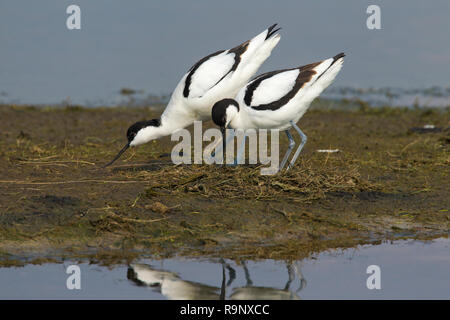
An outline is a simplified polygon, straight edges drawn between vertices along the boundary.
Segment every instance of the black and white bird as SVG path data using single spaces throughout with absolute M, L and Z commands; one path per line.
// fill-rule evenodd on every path
M 271 52 L 280 40 L 280 36 L 277 32 L 280 28 L 276 29 L 276 23 L 255 37 L 231 49 L 218 51 L 203 58 L 190 68 L 180 81 L 173 92 L 170 101 L 159 119 L 138 122 L 129 127 L 127 131 L 128 142 L 115 158 L 104 167 L 111 165 L 116 160 L 130 147 L 137 146 L 173 133 L 192 124 L 197 120 L 211 120 L 211 109 L 214 103 L 221 99 L 234 97 L 237 93 L 251 78 L 266 59 L 270 56 Z
M 290 142 L 288 149 L 279 167 L 279 171 L 284 167 L 295 144 L 294 140 L 288 129 L 292 127 L 298 132 L 302 139 L 301 143 L 291 160 L 287 169 L 293 166 L 307 139 L 305 135 L 296 124 L 308 109 L 312 101 L 317 97 L 331 84 L 342 67 L 345 54 L 341 53 L 332 58 L 300 67 L 269 72 L 258 76 L 252 80 L 242 88 L 234 99 L 224 99 L 215 103 L 212 109 L 212 118 L 215 124 L 219 126 L 224 134 L 225 128 L 236 129 L 273 129 L 284 130 Z
M 307 282 L 302 273 L 298 264 L 298 263 L 291 262 L 286 264 L 288 275 L 288 280 L 283 289 L 280 289 L 272 287 L 257 286 L 253 285 L 253 282 L 250 277 L 250 273 L 245 262 L 246 261 L 241 261 L 245 273 L 246 285 L 242 287 L 237 287 L 233 288 L 233 291 L 229 298 L 232 300 L 296 300 L 300 299 L 297 293 L 303 289 L 306 286 Z M 291 290 L 291 285 L 297 276 L 300 285 L 296 291 Z
M 158 291 L 169 300 L 217 300 L 221 299 L 220 293 L 222 288 L 215 287 L 192 281 L 184 280 L 177 274 L 173 272 L 157 269 L 145 264 L 131 264 L 127 272 L 127 278 L 137 284 L 152 287 Z M 223 272 L 222 277 L 226 276 Z

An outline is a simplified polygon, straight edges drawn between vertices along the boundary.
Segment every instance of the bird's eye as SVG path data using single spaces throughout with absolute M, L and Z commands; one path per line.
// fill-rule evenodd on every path
M 136 132 L 132 132 L 128 134 L 128 139 L 130 140 L 134 139 L 135 135 L 136 137 Z

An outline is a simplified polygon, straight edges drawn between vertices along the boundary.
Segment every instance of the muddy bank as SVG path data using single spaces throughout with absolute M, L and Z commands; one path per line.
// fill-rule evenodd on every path
M 429 238 L 448 236 L 450 223 L 449 152 L 450 148 L 449 111 L 413 110 L 386 108 L 373 109 L 363 106 L 357 111 L 311 109 L 299 123 L 309 139 L 295 167 L 287 174 L 261 177 L 258 166 L 243 166 L 235 168 L 203 165 L 173 165 L 168 155 L 175 143 L 168 137 L 131 150 L 110 168 L 101 169 L 126 142 L 125 131 L 132 122 L 159 116 L 153 108 L 35 108 L 28 106 L 1 106 L 0 159 L 0 258 L 6 265 L 18 257 L 40 258 L 52 256 L 89 257 L 100 261 L 118 262 L 143 254 L 156 256 L 187 255 L 207 255 L 227 257 L 298 259 L 312 252 L 386 239 L 411 238 Z M 281 134 L 281 156 L 287 146 L 287 139 Z M 318 153 L 317 149 L 340 149 L 338 153 Z M 417 130 L 428 124 L 436 126 L 431 130 Z

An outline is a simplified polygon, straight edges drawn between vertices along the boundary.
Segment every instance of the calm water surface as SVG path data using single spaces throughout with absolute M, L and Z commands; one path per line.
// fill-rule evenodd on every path
M 410 299 L 450 299 L 450 240 L 441 238 L 431 242 L 408 241 L 362 246 L 353 249 L 337 250 L 319 254 L 307 259 L 292 263 L 270 260 L 240 262 L 200 259 L 139 260 L 130 265 L 121 265 L 111 268 L 85 263 L 79 264 L 81 272 L 81 290 L 68 290 L 66 286 L 68 276 L 65 269 L 74 262 L 67 261 L 62 264 L 29 265 L 24 267 L 0 268 L 0 299 L 216 299 Z M 367 290 L 366 281 L 369 276 L 366 272 L 368 265 L 378 265 L 381 270 L 381 290 Z
M 54 104 L 63 101 L 82 105 L 115 104 L 120 102 L 119 90 L 124 86 L 157 95 L 170 93 L 187 70 L 201 58 L 220 49 L 230 48 L 252 37 L 273 23 L 279 22 L 283 39 L 257 73 L 260 73 L 312 63 L 344 51 L 347 55 L 345 65 L 335 82 L 326 92 L 341 86 L 364 88 L 398 87 L 405 88 L 428 88 L 432 86 L 449 87 L 448 67 L 450 60 L 449 24 L 450 4 L 448 0 L 423 1 L 419 0 L 387 1 L 370 2 L 357 0 L 338 1 L 290 1 L 276 2 L 269 0 L 247 1 L 232 0 L 224 1 L 140 1 L 98 0 L 59 1 L 49 0 L 31 1 L 1 0 L 0 5 L 0 102 L 11 103 Z M 75 3 L 81 8 L 81 30 L 68 30 L 66 26 L 66 8 Z M 367 9 L 370 4 L 379 4 L 381 12 L 381 30 L 371 30 L 366 27 Z M 440 104 L 442 99 L 426 99 L 418 101 L 424 105 Z M 255 19 L 248 19 L 249 12 Z M 414 98 L 401 103 L 413 102 Z

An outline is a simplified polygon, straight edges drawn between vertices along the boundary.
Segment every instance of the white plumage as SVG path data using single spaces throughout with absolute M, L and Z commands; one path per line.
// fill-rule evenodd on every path
M 276 46 L 280 39 L 280 35 L 274 33 L 273 29 L 274 25 L 252 39 L 232 49 L 213 54 L 201 60 L 186 73 L 180 81 L 173 93 L 168 105 L 163 113 L 161 117 L 162 126 L 161 131 L 166 127 L 171 134 L 174 130 L 174 126 L 177 129 L 185 127 L 191 124 L 196 120 L 209 120 L 211 117 L 211 109 L 215 102 L 221 99 L 234 97 L 237 93 L 257 71 L 264 61 L 270 56 L 272 49 Z M 191 82 L 187 86 L 187 81 L 190 75 Z
M 192 124 L 197 120 L 209 120 L 211 116 L 211 108 L 216 101 L 226 98 L 234 97 L 237 93 L 257 71 L 263 62 L 270 56 L 271 52 L 280 40 L 280 35 L 276 33 L 279 29 L 275 29 L 276 23 L 255 37 L 231 49 L 216 52 L 205 57 L 196 63 L 182 78 L 173 92 L 169 102 L 160 119 L 155 119 L 148 121 L 141 121 L 134 124 L 127 131 L 128 142 L 113 160 L 104 167 L 111 164 L 120 157 L 123 152 L 131 146 L 136 146 L 171 134 L 177 130 L 184 128 Z
M 217 102 L 214 106 L 212 112 L 213 121 L 222 128 L 243 129 L 273 129 L 284 130 L 290 141 L 289 149 L 280 166 L 281 171 L 295 143 L 288 130 L 292 127 L 302 136 L 302 142 L 292 159 L 288 168 L 292 167 L 307 138 L 296 124 L 308 109 L 312 101 L 317 97 L 331 84 L 342 67 L 345 54 L 341 53 L 330 59 L 296 68 L 269 72 L 258 76 L 243 87 L 237 94 L 235 99 L 225 99 Z
M 275 101 L 286 95 L 290 91 L 293 89 L 296 80 L 299 73 L 299 69 L 295 69 L 276 74 L 273 76 L 261 82 L 260 84 L 253 93 L 252 104 L 256 106 L 258 105 L 265 104 L 271 101 Z M 246 90 L 240 90 L 238 98 L 239 99 L 241 95 L 243 99 Z
M 183 280 L 175 273 L 167 271 L 155 269 L 148 265 L 142 264 L 131 264 L 127 275 L 129 279 L 139 284 L 144 284 L 148 286 L 153 287 L 168 299 L 173 300 L 220 300 L 220 288 L 214 287 L 191 281 Z
M 234 58 L 235 54 L 229 54 L 225 51 L 217 56 L 212 57 L 203 63 L 195 72 L 192 77 L 192 82 L 190 86 L 189 98 L 192 99 L 196 98 L 200 98 L 217 83 L 221 80 L 220 79 L 230 71 L 234 63 Z M 180 81 L 181 85 L 184 86 L 184 81 Z

